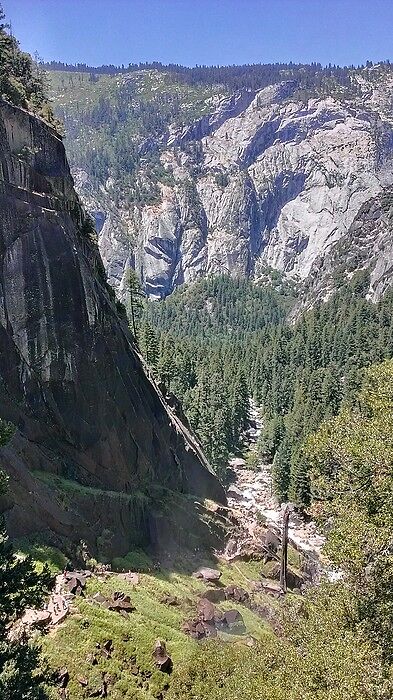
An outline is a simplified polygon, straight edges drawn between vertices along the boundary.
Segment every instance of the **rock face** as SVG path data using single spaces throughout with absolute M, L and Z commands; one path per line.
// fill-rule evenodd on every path
M 101 206 L 105 222 L 100 234 L 100 248 L 112 282 L 121 290 L 125 267 L 130 264 L 138 269 L 148 295 L 158 298 L 166 296 L 178 285 L 211 273 L 228 272 L 233 275 L 261 276 L 267 266 L 281 271 L 290 277 L 303 281 L 320 269 L 320 263 L 336 243 L 351 232 L 352 223 L 365 203 L 379 194 L 392 179 L 393 116 L 389 96 L 392 92 L 393 79 L 385 76 L 383 84 L 375 84 L 359 73 L 353 79 L 358 81 L 358 96 L 300 99 L 293 81 L 267 87 L 257 93 L 246 92 L 223 101 L 215 111 L 182 130 L 169 130 L 160 143 L 162 164 L 173 180 L 173 185 L 161 184 L 161 200 L 149 205 L 123 200 L 114 224 L 106 187 L 92 186 L 96 196 L 95 210 Z M 374 274 L 385 277 L 385 268 L 376 265 Z M 375 279 L 373 289 L 382 289 L 385 282 Z M 149 177 L 148 168 L 142 176 Z
M 176 417 L 147 376 L 124 321 L 120 318 L 113 292 L 108 287 L 98 250 L 73 186 L 62 142 L 53 130 L 33 116 L 2 101 L 0 112 L 0 341 L 0 416 L 14 423 L 18 429 L 10 444 L 0 450 L 0 467 L 8 473 L 14 506 L 7 513 L 8 526 L 14 536 L 45 529 L 76 542 L 84 538 L 95 552 L 103 541 L 109 553 L 124 553 L 143 537 L 148 539 L 151 520 L 148 499 L 157 487 L 224 501 L 223 491 L 205 460 L 197 442 Z
M 316 260 L 306 283 L 303 306 L 309 307 L 317 300 L 326 298 L 333 292 L 336 285 L 338 275 L 350 274 L 362 268 L 370 273 L 368 293 L 368 297 L 373 301 L 377 301 L 390 286 L 393 278 L 393 188 L 389 186 L 383 188 L 377 196 L 366 201 L 360 209 L 347 231 L 329 250 L 325 256 L 319 256 Z

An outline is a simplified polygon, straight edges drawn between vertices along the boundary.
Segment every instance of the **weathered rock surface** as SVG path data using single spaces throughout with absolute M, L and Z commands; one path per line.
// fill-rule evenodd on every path
M 367 270 L 370 274 L 368 297 L 373 301 L 377 301 L 390 286 L 393 279 L 393 190 L 392 186 L 385 186 L 378 195 L 365 202 L 355 217 L 348 231 L 332 246 L 327 255 L 318 257 L 313 266 L 307 281 L 303 306 L 309 307 L 317 300 L 324 299 L 332 293 L 337 285 L 337 278 L 344 274 L 351 275 L 356 271 L 362 269 Z
M 165 642 L 157 639 L 154 645 L 154 649 L 152 653 L 153 659 L 156 665 L 160 671 L 170 674 L 173 668 L 173 663 L 171 657 L 168 655 Z
M 119 316 L 114 297 L 107 284 L 97 246 L 86 225 L 85 215 L 76 196 L 61 140 L 52 129 L 28 113 L 2 102 L 0 112 L 0 378 L 0 416 L 19 428 L 11 442 L 0 450 L 0 467 L 10 475 L 10 490 L 14 504 L 6 516 L 11 534 L 20 535 L 41 529 L 75 541 L 85 540 L 94 552 L 103 540 L 109 553 L 126 553 L 137 540 L 150 538 L 152 514 L 141 494 L 151 494 L 156 486 L 224 501 L 224 493 L 204 458 L 197 441 L 168 407 L 160 393 L 146 375 L 127 328 Z
M 349 96 L 301 99 L 296 92 L 296 83 L 290 81 L 268 87 L 256 93 L 247 92 L 222 101 L 216 110 L 183 129 L 173 129 L 161 139 L 161 162 L 173 179 L 173 185 L 160 185 L 162 199 L 152 205 L 123 200 L 115 216 L 110 193 L 114 185 L 92 185 L 85 173 L 83 193 L 90 187 L 87 203 L 95 213 L 100 210 L 105 222 L 99 234 L 100 246 L 111 280 L 121 291 L 125 268 L 130 264 L 138 270 L 150 297 L 164 297 L 180 284 L 192 281 L 206 274 L 228 272 L 233 275 L 263 276 L 267 266 L 281 271 L 290 277 L 303 281 L 319 275 L 323 261 L 344 237 L 356 252 L 358 243 L 352 225 L 365 203 L 379 195 L 392 179 L 393 117 L 391 106 L 393 79 L 388 74 L 380 84 L 371 83 L 366 72 L 356 74 L 360 92 L 357 97 Z M 381 251 L 378 234 L 368 241 L 374 263 L 371 295 L 378 296 L 391 278 L 391 249 Z M 150 177 L 146 168 L 142 177 Z
M 222 573 L 218 570 L 207 567 L 200 567 L 193 575 L 194 577 L 209 582 L 218 582 L 221 577 Z

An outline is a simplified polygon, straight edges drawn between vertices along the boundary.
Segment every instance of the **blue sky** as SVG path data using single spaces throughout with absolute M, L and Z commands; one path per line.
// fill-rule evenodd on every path
M 37 50 L 45 60 L 62 60 L 69 63 L 84 62 L 93 65 L 108 63 L 118 64 L 154 60 L 192 65 L 199 64 L 223 64 L 286 61 L 348 64 L 393 59 L 393 0 L 0 0 L 23 49 L 33 52 Z

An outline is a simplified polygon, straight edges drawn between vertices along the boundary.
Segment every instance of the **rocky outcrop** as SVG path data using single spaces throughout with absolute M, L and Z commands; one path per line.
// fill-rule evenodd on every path
M 150 204 L 122 200 L 119 213 L 123 228 L 121 233 L 110 223 L 100 235 L 100 246 L 112 281 L 121 292 L 124 269 L 131 263 L 139 272 L 150 297 L 163 298 L 179 285 L 207 274 L 225 272 L 259 278 L 267 267 L 279 270 L 289 277 L 303 282 L 338 241 L 350 234 L 352 224 L 365 202 L 377 196 L 392 179 L 393 125 L 391 102 L 386 96 L 392 93 L 393 79 L 385 76 L 383 85 L 375 86 L 359 73 L 353 78 L 359 81 L 358 94 L 305 99 L 299 97 L 294 80 L 267 87 L 257 93 L 246 92 L 223 100 L 214 111 L 182 129 L 173 127 L 160 143 L 161 161 L 174 184 L 160 184 L 160 200 Z M 377 265 L 374 269 L 381 281 L 374 280 L 374 289 L 385 287 L 385 267 Z M 102 186 L 93 185 L 100 201 L 104 203 Z M 154 176 L 141 164 L 141 172 L 145 178 Z
M 8 526 L 14 536 L 45 529 L 76 542 L 84 538 L 93 551 L 105 548 L 109 554 L 127 552 L 134 543 L 150 536 L 155 493 L 160 489 L 160 498 L 172 491 L 224 501 L 223 491 L 203 456 L 198 443 L 170 409 L 146 373 L 106 278 L 94 237 L 76 195 L 61 140 L 51 128 L 27 112 L 1 102 L 0 119 L 0 379 L 0 416 L 16 425 L 18 430 L 9 445 L 0 450 L 0 467 L 8 473 L 13 507 L 7 511 Z
M 191 125 L 183 128 L 180 132 L 176 129 L 171 129 L 167 141 L 167 146 L 181 146 L 190 141 L 200 140 L 210 135 L 229 119 L 236 117 L 247 108 L 252 100 L 255 96 L 255 92 L 245 90 L 232 96 L 223 98 L 213 113 L 202 116 Z
M 377 301 L 391 285 L 393 278 L 393 186 L 383 187 L 380 193 L 363 204 L 346 233 L 329 250 L 324 256 L 319 256 L 315 261 L 311 269 L 310 274 L 306 281 L 305 292 L 301 309 L 310 307 L 318 300 L 324 300 L 331 294 L 344 277 L 351 278 L 355 272 L 362 270 L 367 271 L 368 275 L 362 283 L 368 285 L 368 298 L 372 301 Z

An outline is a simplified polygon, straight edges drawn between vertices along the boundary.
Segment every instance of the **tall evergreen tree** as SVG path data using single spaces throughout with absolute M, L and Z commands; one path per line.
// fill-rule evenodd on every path
M 126 308 L 128 312 L 130 328 L 137 344 L 138 344 L 139 325 L 143 309 L 143 302 L 142 300 L 144 296 L 140 280 L 136 272 L 130 267 L 127 272 L 125 284 L 126 304 Z
M 41 574 L 37 573 L 30 558 L 25 558 L 15 555 L 5 529 L 4 521 L 0 518 L 0 696 L 2 700 L 43 700 L 46 696 L 42 686 L 43 679 L 38 670 L 39 664 L 39 654 L 37 648 L 29 644 L 25 638 L 12 641 L 9 635 L 10 624 L 23 614 L 27 606 L 40 606 L 50 586 L 51 580 L 49 570 L 45 567 Z M 5 490 L 5 480 L 0 473 L 1 489 Z
M 45 71 L 41 67 L 36 65 L 29 54 L 25 53 L 20 50 L 18 41 L 11 35 L 2 6 L 0 4 L 0 96 L 14 104 L 36 112 L 57 128 L 60 123 L 54 118 L 52 110 L 48 102 Z

